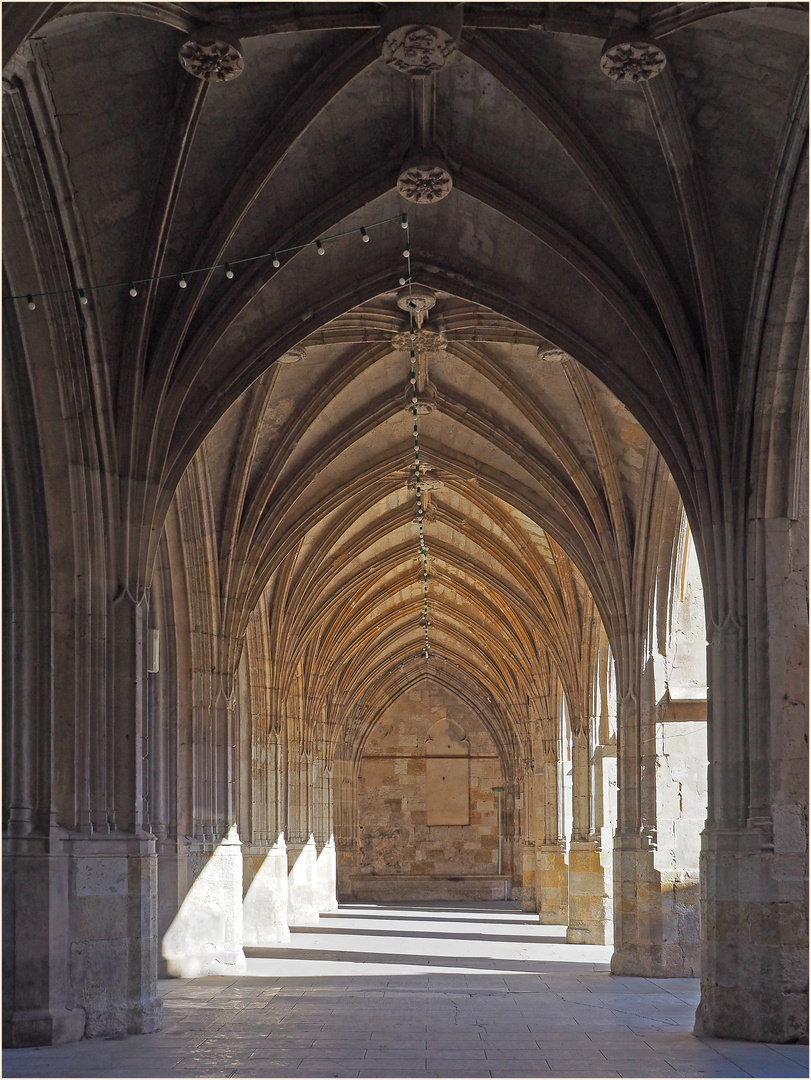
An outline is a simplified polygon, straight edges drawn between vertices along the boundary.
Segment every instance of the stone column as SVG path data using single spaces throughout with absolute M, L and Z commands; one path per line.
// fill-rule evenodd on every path
M 169 975 L 188 979 L 211 974 L 244 974 L 246 969 L 243 947 L 242 860 L 241 845 L 236 826 L 232 826 L 223 840 L 216 844 L 190 844 L 184 863 L 188 875 L 186 891 L 178 912 L 163 939 L 163 952 Z
M 352 762 L 339 757 L 335 759 L 333 792 L 334 796 L 337 896 L 340 902 L 354 899 L 353 877 L 359 870 L 359 859 L 360 853 L 357 823 L 357 796 L 354 771 Z
M 521 830 L 522 911 L 537 912 L 537 903 L 535 889 L 535 873 L 536 819 L 534 803 L 535 791 L 535 782 L 533 763 L 525 760 L 523 779 L 521 789 L 521 801 L 519 810 Z
M 311 834 L 305 842 L 288 845 L 288 925 L 293 926 L 318 924 L 319 911 L 316 899 L 317 853 L 314 839 Z
M 254 714 L 252 729 L 252 781 L 254 830 L 250 851 L 244 855 L 244 875 L 247 885 L 243 905 L 243 931 L 245 945 L 261 946 L 288 943 L 290 938 L 288 923 L 288 855 L 283 828 L 284 754 L 283 738 L 266 714 Z
M 333 795 L 332 791 L 333 767 L 322 758 L 316 763 L 317 773 L 314 788 L 314 816 L 315 830 L 314 834 L 317 850 L 315 905 L 320 912 L 337 911 L 337 864 L 336 849 L 333 832 Z
M 611 901 L 606 891 L 604 870 L 601 864 L 599 844 L 591 832 L 591 785 L 589 751 L 589 735 L 585 723 L 576 720 L 572 736 L 573 772 L 573 828 L 569 854 L 569 924 L 567 930 L 567 941 L 574 943 L 605 944 L 610 935 L 606 930 L 611 921 L 607 911 Z
M 331 912 L 337 910 L 337 889 L 336 848 L 334 840 L 331 835 L 321 848 L 317 855 L 316 872 L 316 907 L 319 912 Z
M 289 875 L 288 882 L 288 925 L 312 925 L 317 923 L 319 914 L 316 893 L 317 861 L 317 850 L 312 830 L 313 791 L 312 786 L 313 754 L 288 743 L 287 760 L 287 820 L 288 824 L 287 845 Z
M 276 841 L 266 853 L 253 857 L 259 864 L 255 869 L 243 902 L 243 937 L 245 945 L 262 946 L 281 944 L 289 942 L 290 936 L 287 920 L 289 901 L 288 878 L 288 855 L 283 832 L 279 833 Z
M 79 1040 L 85 1034 L 86 1012 L 70 993 L 68 958 L 70 954 L 68 861 L 61 849 L 60 837 L 64 831 L 53 828 L 50 837 L 34 836 L 23 839 L 5 839 L 3 850 L 3 915 L 4 995 L 3 1044 L 8 1047 L 49 1045 Z
M 536 872 L 535 877 L 536 897 L 540 923 L 551 925 L 566 925 L 568 921 L 568 874 L 563 843 L 560 837 L 560 808 L 558 802 L 558 769 L 557 740 L 555 732 L 556 722 L 555 718 L 539 721 L 546 734 L 539 740 L 537 760 L 542 762 L 535 778 L 539 804 L 542 808 L 542 829 L 536 849 Z
M 691 902 L 690 883 L 664 878 L 656 865 L 658 836 L 656 778 L 658 762 L 655 723 L 657 715 L 652 678 L 652 666 L 650 662 L 646 667 L 637 692 L 626 693 L 618 702 L 618 824 L 614 842 L 614 933 L 615 947 L 610 969 L 616 974 L 656 977 L 690 977 L 698 974 L 694 946 L 695 909 Z
M 618 699 L 618 826 L 614 842 L 614 953 L 611 960 L 611 969 L 614 974 L 660 977 L 683 972 L 670 972 L 662 954 L 662 908 L 659 876 L 654 865 L 653 832 L 643 824 L 642 753 L 643 730 L 650 719 L 647 712 L 652 706 L 650 693 L 643 705 L 638 691 L 628 691 Z
M 796 524 L 793 538 L 791 522 L 775 520 L 754 522 L 751 529 L 765 550 L 760 570 L 762 602 L 755 625 L 748 629 L 731 615 L 711 626 L 708 653 L 709 708 L 710 808 L 702 839 L 701 872 L 702 998 L 696 1016 L 696 1035 L 784 1042 L 808 1039 L 807 825 L 803 806 L 807 781 L 807 618 L 805 607 L 807 560 L 807 525 Z M 750 712 L 761 711 L 750 727 L 750 744 L 744 757 L 740 734 L 744 662 L 749 655 Z
M 56 828 L 53 752 L 60 756 L 68 784 L 65 795 L 72 796 L 70 744 L 76 719 L 63 686 L 61 697 L 67 707 L 59 737 L 54 737 L 53 671 L 71 671 L 67 655 L 58 666 L 60 641 L 70 647 L 72 618 L 62 615 L 66 631 L 54 636 L 54 604 L 42 499 L 30 481 L 36 476 L 37 452 L 33 415 L 25 408 L 28 386 L 15 369 L 15 353 L 7 347 L 10 320 L 4 320 L 4 411 L 10 420 L 19 409 L 14 428 L 21 436 L 8 442 L 4 455 L 5 536 L 3 546 L 3 803 L 8 822 L 3 839 L 3 1045 L 10 1047 L 45 1045 L 81 1039 L 85 1026 L 85 1011 L 70 997 L 70 964 L 68 861 L 61 849 L 61 838 L 67 831 Z M 67 745 L 61 754 L 60 737 Z
M 102 757 L 91 763 L 91 830 L 87 838 L 62 839 L 62 851 L 69 856 L 69 884 L 73 996 L 86 1012 L 86 1036 L 147 1033 L 160 1027 L 161 1007 L 157 997 L 157 867 L 154 837 L 145 829 L 144 756 L 146 729 L 146 633 L 148 608 L 145 595 L 134 596 L 122 589 L 110 608 L 108 619 L 107 670 L 111 675 L 112 739 L 106 757 L 110 830 L 92 822 L 109 816 L 100 809 L 105 800 L 100 794 Z M 97 987 L 104 986 L 107 993 L 99 995 Z
M 242 947 L 243 919 L 243 873 L 242 846 L 235 821 L 234 784 L 236 763 L 233 744 L 235 691 L 233 677 L 220 672 L 192 670 L 192 790 L 194 836 L 179 844 L 178 887 L 178 909 L 163 938 L 162 949 L 168 974 L 189 979 L 204 974 L 245 973 L 245 959 Z

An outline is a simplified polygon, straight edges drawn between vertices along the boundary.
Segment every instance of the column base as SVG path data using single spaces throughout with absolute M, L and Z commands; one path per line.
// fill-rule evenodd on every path
M 614 853 L 614 934 L 615 950 L 611 960 L 612 974 L 661 978 L 696 977 L 699 970 L 697 887 L 696 877 L 686 874 L 661 875 L 654 866 L 654 853 L 644 838 L 616 836 Z
M 162 1009 L 157 997 L 156 858 L 151 835 L 115 834 L 80 836 L 54 826 L 49 835 L 19 839 L 4 843 L 4 981 L 5 985 L 4 1040 L 6 1046 L 52 1045 L 85 1038 L 147 1033 L 160 1028 Z
M 701 1001 L 696 1014 L 695 1033 L 702 1036 L 783 1043 L 808 1042 L 808 940 L 807 873 L 804 855 L 761 850 L 758 832 L 742 831 L 738 833 L 703 833 L 701 864 L 702 958 Z
M 269 946 L 289 943 L 290 934 L 287 922 L 288 910 L 288 873 L 287 850 L 283 833 L 269 849 L 252 844 L 249 852 L 243 844 L 243 859 L 245 878 L 249 882 L 243 903 L 243 943 L 250 946 Z
M 315 902 L 319 912 L 332 912 L 337 910 L 337 879 L 336 850 L 334 841 L 331 836 L 317 855 L 315 880 L 316 892 Z
M 549 925 L 567 925 L 569 917 L 568 870 L 562 845 L 555 844 L 536 847 L 536 865 L 535 884 L 539 923 Z
M 537 900 L 535 884 L 536 866 L 535 843 L 524 843 L 522 857 L 522 888 L 521 899 L 523 912 L 537 912 Z
M 12 1012 L 3 1018 L 3 1047 L 14 1048 L 55 1045 L 77 1041 L 83 1038 L 85 1030 L 86 1016 L 84 1009 L 58 1009 L 47 1011 L 22 1011 Z
M 599 846 L 593 841 L 578 842 L 571 842 L 569 853 L 569 924 L 567 930 L 567 942 L 579 944 L 610 944 L 613 940 L 612 902 L 606 888 L 605 871 L 600 859 Z
M 188 889 L 177 913 L 163 938 L 162 949 L 168 975 L 189 979 L 212 974 L 239 975 L 247 971 L 243 947 L 242 872 L 242 851 L 236 827 L 232 827 L 227 836 L 218 844 L 194 844 L 187 847 L 182 863 L 187 876 Z
M 313 925 L 318 923 L 319 914 L 316 893 L 317 853 L 314 839 L 311 835 L 305 844 L 287 843 L 288 865 L 288 926 Z

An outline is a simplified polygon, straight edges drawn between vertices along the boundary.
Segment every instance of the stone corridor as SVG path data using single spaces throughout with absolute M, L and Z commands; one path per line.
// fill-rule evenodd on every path
M 516 902 L 505 903 L 407 906 L 344 905 L 312 926 L 294 928 L 289 948 L 246 950 L 249 975 L 162 981 L 164 1028 L 157 1034 L 3 1052 L 3 1075 L 7 1077 L 643 1077 L 807 1077 L 809 1047 L 695 1038 L 690 1032 L 699 995 L 699 980 L 617 977 L 609 975 L 610 946 L 567 945 L 564 926 L 542 926 Z

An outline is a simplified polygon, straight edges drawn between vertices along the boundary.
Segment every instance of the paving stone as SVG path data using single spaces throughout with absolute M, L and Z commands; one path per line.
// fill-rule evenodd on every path
M 467 976 L 464 993 L 453 978 L 444 986 L 393 973 L 385 979 L 362 979 L 367 988 L 362 994 L 353 980 L 343 979 L 338 986 L 321 978 L 273 977 L 271 990 L 264 976 L 250 974 L 257 963 L 249 959 L 248 976 L 219 983 L 210 978 L 163 984 L 166 1028 L 159 1034 L 27 1050 L 6 1050 L 3 1063 L 4 1076 L 129 1076 L 402 1077 L 438 1077 L 807 1076 L 808 1047 L 697 1039 L 691 1033 L 693 1010 L 661 984 L 667 980 L 615 979 L 581 964 L 576 979 L 569 972 L 545 974 L 541 992 L 526 994 L 526 980 Z M 302 952 L 297 971 L 306 975 L 312 968 L 309 945 L 316 931 L 301 927 L 287 953 Z M 397 957 L 396 948 L 424 955 L 426 939 L 398 938 L 395 927 L 380 953 Z M 550 947 L 543 943 L 501 942 L 501 956 L 528 951 L 539 960 Z M 695 994 L 695 980 L 679 980 L 679 995 Z M 359 941 L 373 920 L 353 919 Z M 455 945 L 461 957 L 470 943 L 462 939 Z M 340 935 L 341 951 L 347 948 L 346 935 Z M 416 918 L 409 923 L 411 932 L 421 923 Z M 557 944 L 556 949 L 579 948 Z

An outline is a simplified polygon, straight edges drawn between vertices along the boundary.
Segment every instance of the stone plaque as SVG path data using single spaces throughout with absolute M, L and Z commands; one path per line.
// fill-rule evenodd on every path
M 469 758 L 428 758 L 426 774 L 426 795 L 427 825 L 470 825 L 469 803 Z

